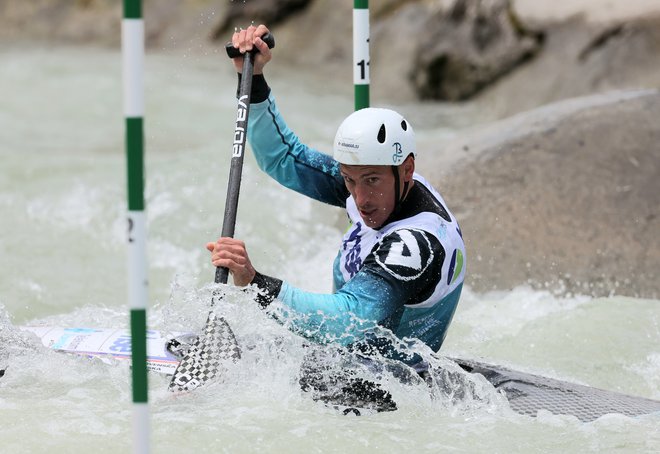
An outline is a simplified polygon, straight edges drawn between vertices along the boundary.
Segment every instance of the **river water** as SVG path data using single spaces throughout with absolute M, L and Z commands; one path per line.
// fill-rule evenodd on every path
M 77 327 L 121 328 L 127 326 L 126 276 L 124 127 L 121 100 L 121 58 L 117 50 L 27 47 L 0 50 L 0 253 L 0 366 L 9 368 L 0 382 L 1 452 L 127 452 L 131 445 L 131 395 L 128 366 L 63 355 L 43 349 L 36 339 L 20 331 L 17 326 L 31 324 Z M 304 351 L 300 340 L 267 317 L 242 295 L 230 292 L 221 308 L 244 348 L 244 359 L 218 383 L 193 394 L 174 396 L 166 391 L 167 377 L 150 374 L 153 452 L 562 452 L 660 452 L 660 414 L 636 418 L 608 415 L 588 424 L 571 417 L 541 413 L 536 419 L 517 415 L 494 390 L 478 378 L 463 377 L 475 392 L 460 400 L 432 394 L 427 387 L 387 383 L 400 409 L 396 412 L 352 417 L 316 403 L 298 389 L 297 374 Z M 235 76 L 222 55 L 212 52 L 150 54 L 147 60 L 145 133 L 146 145 L 150 328 L 168 331 L 199 331 L 208 313 L 214 273 L 203 245 L 218 235 L 222 222 L 235 109 Z M 649 398 L 660 399 L 660 301 L 628 298 L 560 297 L 521 286 L 507 292 L 476 294 L 467 287 L 442 352 L 508 366 L 516 369 Z M 341 214 L 281 188 L 259 172 L 251 156 L 246 157 L 236 236 L 245 240 L 256 268 L 311 291 L 330 292 L 332 263 L 343 226 Z M 327 150 L 339 122 L 352 108 L 350 81 L 325 81 L 322 73 L 304 76 L 275 66 L 269 79 L 288 122 L 306 142 Z M 436 148 L 478 117 L 470 107 L 398 106 L 416 125 L 421 149 Z M 436 127 L 435 118 L 452 119 Z

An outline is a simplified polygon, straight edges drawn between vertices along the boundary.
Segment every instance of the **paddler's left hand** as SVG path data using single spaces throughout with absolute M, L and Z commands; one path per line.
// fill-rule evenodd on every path
M 245 243 L 236 239 L 227 237 L 223 237 L 214 242 L 210 242 L 206 244 L 206 248 L 212 253 L 211 261 L 214 266 L 228 268 L 232 276 L 235 285 L 243 287 L 251 283 L 255 276 L 256 272 L 250 261 L 246 248 Z

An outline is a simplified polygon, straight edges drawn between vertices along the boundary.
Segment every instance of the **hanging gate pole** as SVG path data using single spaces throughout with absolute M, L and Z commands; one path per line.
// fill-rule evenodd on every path
M 144 26 L 141 0 L 123 0 L 124 18 L 122 24 L 122 50 L 123 66 L 124 110 L 126 126 L 127 185 L 128 207 L 128 297 L 129 301 L 132 351 L 133 438 L 133 449 L 135 453 L 148 453 L 150 449 L 150 418 L 149 414 L 146 352 L 146 310 L 148 295 L 146 248 L 146 221 L 144 211 L 144 140 L 143 125 L 144 103 L 143 71 L 144 61 Z
M 369 86 L 370 82 L 369 65 L 369 17 L 368 0 L 354 0 L 353 19 L 353 75 L 355 91 L 355 111 L 369 106 Z

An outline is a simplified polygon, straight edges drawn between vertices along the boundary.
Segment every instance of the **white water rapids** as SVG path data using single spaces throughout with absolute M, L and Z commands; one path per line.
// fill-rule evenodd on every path
M 109 50 L 22 47 L 0 49 L 0 367 L 8 367 L 0 382 L 0 452 L 129 452 L 131 445 L 131 393 L 128 366 L 63 355 L 44 349 L 35 338 L 17 330 L 19 325 L 38 324 L 70 327 L 123 328 L 129 323 L 126 296 L 126 194 L 120 53 Z M 150 374 L 153 452 L 521 452 L 630 452 L 660 452 L 660 414 L 634 418 L 611 414 L 590 423 L 544 413 L 535 418 L 517 415 L 486 382 L 467 377 L 480 400 L 432 396 L 425 386 L 408 386 L 392 381 L 387 384 L 399 407 L 399 411 L 358 417 L 344 416 L 301 393 L 296 378 L 303 352 L 300 340 L 263 314 L 256 305 L 235 294 L 218 310 L 226 316 L 244 348 L 244 359 L 217 384 L 187 395 L 174 396 L 166 390 L 167 377 Z M 207 315 L 214 272 L 203 245 L 220 234 L 235 113 L 235 76 L 221 52 L 206 55 L 152 54 L 147 58 L 145 124 L 150 308 L 149 328 L 170 331 L 199 331 Z M 660 400 L 660 301 L 628 298 L 557 297 L 521 286 L 507 292 L 478 294 L 466 289 L 441 353 L 476 358 L 517 369 L 634 395 Z M 340 212 L 292 193 L 262 175 L 249 154 L 244 169 L 236 236 L 245 240 L 256 268 L 311 291 L 330 292 L 332 263 L 343 227 Z M 337 125 L 352 108 L 350 81 L 328 81 L 320 74 L 302 77 L 291 70 L 274 68 L 269 80 L 286 120 L 306 142 L 328 151 Z M 438 148 L 461 127 L 475 120 L 469 107 L 398 106 L 415 124 L 422 152 Z M 452 123 L 436 123 L 430 118 L 452 118 Z

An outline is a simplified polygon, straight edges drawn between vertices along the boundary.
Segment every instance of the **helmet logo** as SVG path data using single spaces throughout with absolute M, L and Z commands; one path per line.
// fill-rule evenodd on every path
M 401 163 L 403 156 L 403 151 L 400 143 L 399 142 L 395 142 L 394 144 L 393 142 L 393 148 L 394 146 L 395 150 L 392 156 L 393 163 L 396 165 Z

